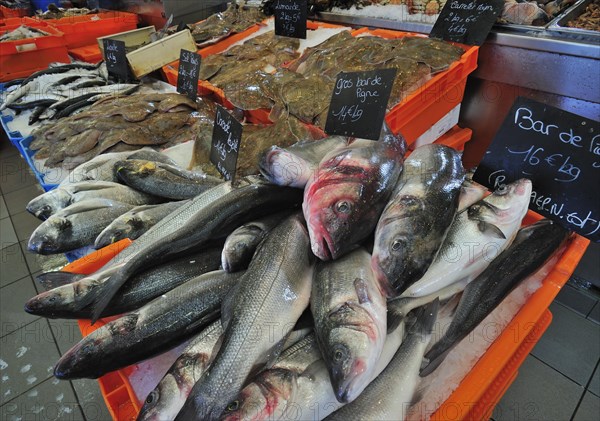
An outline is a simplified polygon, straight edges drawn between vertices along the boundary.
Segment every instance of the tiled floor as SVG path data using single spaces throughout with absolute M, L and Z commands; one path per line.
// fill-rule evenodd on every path
M 50 270 L 65 265 L 64 257 L 41 261 L 26 251 L 27 239 L 39 222 L 23 210 L 29 200 L 42 191 L 15 149 L 0 140 L 0 242 L 1 249 L 0 288 L 0 420 L 110 420 L 96 381 L 91 380 L 59 381 L 52 377 L 52 369 L 59 356 L 81 338 L 75 321 L 48 320 L 31 316 L 22 311 L 24 301 L 35 294 L 37 289 L 32 277 L 43 270 Z M 494 411 L 493 420 L 561 420 L 600 421 L 600 297 L 596 290 L 582 291 L 567 284 L 550 308 L 553 314 L 553 322 L 520 369 L 518 376 Z M 587 279 L 600 277 L 598 248 L 594 248 L 594 256 L 586 258 L 576 273 Z

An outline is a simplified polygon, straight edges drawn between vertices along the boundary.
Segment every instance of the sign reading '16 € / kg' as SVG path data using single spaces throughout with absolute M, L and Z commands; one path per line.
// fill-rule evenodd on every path
M 108 72 L 108 73 L 123 81 L 127 81 L 129 78 L 129 68 L 126 56 L 125 42 L 123 41 L 108 39 L 103 39 L 104 56 Z
M 277 35 L 296 38 L 306 39 L 307 23 L 307 0 L 275 0 L 274 9 L 275 13 L 275 34 Z
M 197 96 L 198 83 L 201 60 L 201 56 L 197 53 L 181 49 L 178 72 L 177 87 L 177 92 L 186 95 L 191 99 L 195 101 Z
M 474 180 L 489 187 L 494 188 L 521 178 L 529 178 L 534 185 L 530 204 L 531 209 L 596 242 L 600 242 L 600 196 L 597 192 L 600 178 L 600 123 L 526 98 L 521 97 L 516 100 L 474 175 Z
M 438 38 L 470 45 L 482 45 L 487 37 L 493 25 L 504 8 L 504 0 L 448 0 L 443 8 L 430 33 L 430 38 Z
M 326 123 L 325 132 L 329 135 L 340 135 L 375 140 L 379 140 L 384 118 L 386 113 L 387 105 L 397 70 L 393 69 L 383 69 L 374 71 L 360 72 L 342 72 L 338 74 L 331 100 Z
M 242 135 L 242 125 L 225 109 L 218 104 L 214 121 L 210 159 L 217 169 L 226 180 L 232 180 L 235 174 L 237 162 Z

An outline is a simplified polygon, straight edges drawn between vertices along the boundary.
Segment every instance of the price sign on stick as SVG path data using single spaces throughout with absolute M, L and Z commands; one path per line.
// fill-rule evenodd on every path
M 339 135 L 356 137 L 375 140 L 379 139 L 381 130 L 386 112 L 387 105 L 396 73 L 396 69 L 384 69 L 366 72 L 342 72 L 338 74 L 330 105 L 326 123 L 325 132 L 330 135 Z
M 274 6 L 275 16 L 275 34 L 283 36 L 297 38 L 306 39 L 307 23 L 307 0 L 275 0 Z
M 182 94 L 186 95 L 191 99 L 195 101 L 197 96 L 198 83 L 201 61 L 201 56 L 197 53 L 181 49 L 180 56 L 177 84 L 177 91 Z
M 233 180 L 236 170 L 237 161 L 242 137 L 242 125 L 224 108 L 217 104 L 217 108 L 214 122 L 210 158 L 211 161 L 226 180 Z
M 504 6 L 504 0 L 448 0 L 443 8 L 430 33 L 430 38 L 437 38 L 461 43 L 471 45 L 482 45 L 487 37 L 493 25 L 502 11 Z
M 533 191 L 530 204 L 531 209 L 596 242 L 600 242 L 600 195 L 598 191 L 600 176 L 600 123 L 527 98 L 519 97 L 515 102 L 474 175 L 474 180 L 493 189 L 499 186 L 521 178 L 529 178 L 533 184 Z
M 129 65 L 126 57 L 125 42 L 123 41 L 108 39 L 103 39 L 104 57 L 107 67 L 108 73 L 123 81 L 129 80 Z

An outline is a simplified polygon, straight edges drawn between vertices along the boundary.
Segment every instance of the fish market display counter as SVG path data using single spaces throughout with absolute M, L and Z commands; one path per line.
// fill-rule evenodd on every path
M 473 140 L 466 146 L 464 161 L 467 167 L 477 165 L 516 98 L 523 96 L 596 120 L 600 117 L 600 32 L 596 36 L 590 31 L 569 30 L 565 28 L 560 31 L 549 29 L 511 25 L 496 26 L 479 52 L 478 68 L 469 76 L 461 109 L 460 124 L 473 129 Z M 329 12 L 319 13 L 319 18 L 327 21 L 352 25 L 386 28 L 412 32 L 427 33 L 431 32 L 432 24 L 413 22 L 400 22 L 387 19 L 342 15 Z

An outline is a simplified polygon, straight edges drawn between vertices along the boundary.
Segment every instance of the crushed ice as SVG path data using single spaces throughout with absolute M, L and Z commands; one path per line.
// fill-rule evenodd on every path
M 26 346 L 22 346 L 17 350 L 16 357 L 19 358 L 20 358 L 26 354 L 29 348 L 25 347 Z
M 4 360 L 0 359 L 0 370 L 3 370 L 7 368 L 8 366 L 8 362 L 7 364 Z
M 31 364 L 27 364 L 22 367 L 21 366 L 20 373 L 22 373 L 23 374 L 29 372 L 31 368 Z

